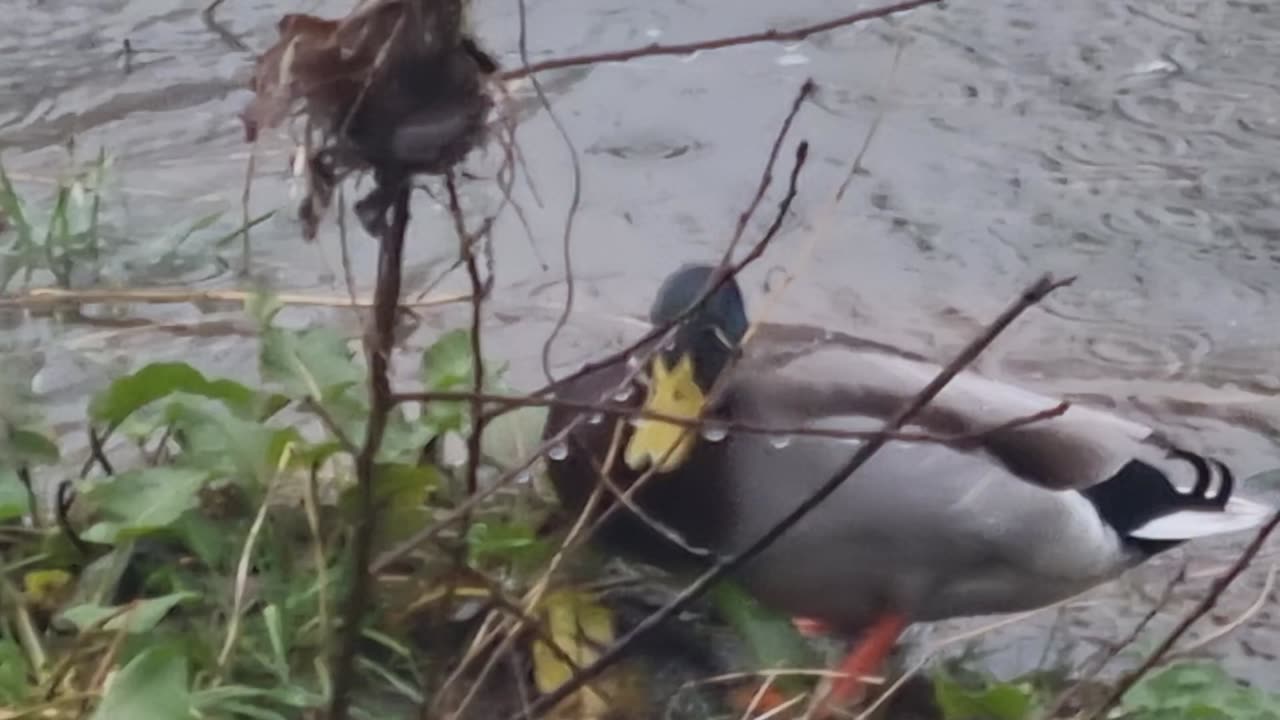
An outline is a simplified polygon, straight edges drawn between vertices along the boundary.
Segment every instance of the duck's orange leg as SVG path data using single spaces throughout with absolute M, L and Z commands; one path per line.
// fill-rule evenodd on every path
M 840 707 L 860 699 L 865 684 L 861 677 L 876 673 L 908 624 L 906 617 L 895 613 L 886 613 L 870 626 L 839 667 L 839 671 L 847 676 L 835 679 L 829 692 L 818 704 L 817 718 L 827 716 L 833 707 Z

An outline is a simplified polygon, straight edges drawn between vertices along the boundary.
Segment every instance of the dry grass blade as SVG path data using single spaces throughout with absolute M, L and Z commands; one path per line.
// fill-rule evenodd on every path
M 205 303 L 220 302 L 243 303 L 253 298 L 256 293 L 248 291 L 228 290 L 208 290 L 198 291 L 180 288 L 100 289 L 71 290 L 56 288 L 38 288 L 23 293 L 0 298 L 0 307 L 16 307 L 33 308 L 75 303 L 87 304 L 104 303 L 158 304 L 179 303 Z M 296 293 L 284 293 L 275 296 L 275 300 L 284 305 L 331 307 L 348 307 L 353 305 L 350 297 Z M 404 303 L 405 307 L 432 307 L 469 301 L 469 294 L 448 294 L 411 303 Z M 354 306 L 366 308 L 374 305 L 374 298 L 356 298 Z

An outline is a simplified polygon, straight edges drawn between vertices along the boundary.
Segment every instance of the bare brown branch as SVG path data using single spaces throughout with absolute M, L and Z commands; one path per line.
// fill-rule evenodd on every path
M 409 218 L 410 188 L 406 184 L 398 192 L 393 205 L 393 221 L 381 241 L 371 326 L 364 336 L 369 373 L 370 413 L 362 446 L 356 460 L 359 505 L 352 550 L 352 584 L 345 603 L 340 641 L 332 665 L 332 696 L 328 720 L 346 720 L 354 674 L 354 664 L 371 593 L 371 579 L 368 572 L 377 520 L 374 486 L 375 462 L 390 412 L 393 407 L 389 366 L 395 339 L 395 326 L 399 304 L 404 240 Z
M 971 432 L 948 434 L 906 431 L 886 433 L 882 430 L 847 430 L 801 426 L 779 426 L 738 421 L 694 419 L 628 406 L 614 402 L 592 402 L 553 398 L 476 393 L 461 391 L 400 393 L 393 395 L 393 402 L 471 402 L 476 400 L 501 407 L 493 415 L 521 407 L 564 407 L 587 413 L 601 413 L 606 415 L 657 420 L 687 428 L 700 428 L 709 421 L 728 432 L 769 436 L 812 437 L 847 440 L 863 440 L 884 436 L 897 441 L 934 443 L 957 447 L 969 447 L 991 435 L 1003 433 L 1015 428 L 1044 421 L 1064 414 L 1070 407 L 1070 403 L 1065 401 L 1041 411 L 1013 418 L 998 425 Z
M 722 256 L 721 265 L 727 265 L 732 259 L 734 251 L 739 243 L 749 221 L 757 209 L 773 179 L 773 170 L 782 145 L 789 132 L 794 120 L 803 104 L 815 91 L 816 87 L 811 78 L 805 81 L 796 95 L 771 147 L 766 164 L 755 193 L 748 206 L 739 217 L 734 233 Z
M 770 29 L 762 32 L 670 45 L 652 44 L 644 47 L 550 59 L 510 70 L 497 75 L 504 80 L 511 80 L 551 70 L 586 65 L 626 61 L 643 57 L 666 55 L 686 55 L 700 51 L 720 49 L 734 46 L 767 42 L 778 42 L 802 40 L 812 35 L 892 15 L 941 2 L 941 0 L 908 0 L 898 3 L 857 12 L 820 22 L 788 30 Z

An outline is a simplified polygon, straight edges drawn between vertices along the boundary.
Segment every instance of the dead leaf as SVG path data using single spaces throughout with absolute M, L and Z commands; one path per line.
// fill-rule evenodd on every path
M 593 594 L 572 589 L 553 591 L 544 598 L 540 608 L 546 629 L 557 646 L 580 668 L 596 660 L 602 649 L 613 643 L 615 636 L 614 619 L 610 610 L 597 602 Z M 538 689 L 544 693 L 551 692 L 574 676 L 575 669 L 541 640 L 535 642 L 532 650 L 535 679 Z M 582 688 L 564 700 L 555 710 L 554 717 L 596 720 L 607 717 L 609 709 L 607 701 L 592 685 L 608 690 L 610 684 L 605 681 L 597 681 Z

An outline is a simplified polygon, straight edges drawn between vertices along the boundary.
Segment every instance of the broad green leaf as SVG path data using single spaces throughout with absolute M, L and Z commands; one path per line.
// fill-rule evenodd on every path
M 238 414 L 248 417 L 258 416 L 265 411 L 279 409 L 279 399 L 264 398 L 245 385 L 226 379 L 210 380 L 186 363 L 166 362 L 150 364 L 131 374 L 118 379 L 91 400 L 88 413 L 93 420 L 104 423 L 110 428 L 114 428 L 136 411 L 157 400 L 181 392 L 219 400 Z
M 474 387 L 470 333 L 460 329 L 445 333 L 424 352 L 421 367 L 424 386 L 429 391 L 466 391 Z M 423 422 L 436 432 L 459 431 L 464 427 L 469 409 L 467 403 L 437 401 L 424 404 L 422 412 Z
M 948 677 L 939 675 L 934 678 L 935 699 L 946 720 L 1023 720 L 1028 717 L 1035 706 L 1035 695 L 1028 685 L 997 682 L 978 688 L 967 687 Z
M 40 433 L 23 429 L 11 429 L 5 438 L 0 438 L 0 466 L 17 467 L 25 465 L 53 464 L 58 462 L 60 455 L 57 445 Z
M 127 542 L 120 545 L 92 561 L 80 572 L 75 590 L 67 606 L 86 604 L 101 604 L 114 595 L 119 583 L 133 556 L 133 544 Z M 96 541 L 87 531 L 81 535 L 85 540 Z M 113 538 L 118 529 L 113 531 L 107 538 Z
M 816 667 L 821 665 L 820 659 L 803 636 L 796 630 L 790 618 L 769 610 L 731 581 L 722 581 L 712 589 L 712 600 L 719 612 L 749 646 L 758 667 L 762 669 Z M 788 691 L 798 689 L 803 685 L 804 679 L 784 676 L 777 679 L 781 688 Z
M 172 529 L 186 547 L 198 557 L 203 564 L 211 568 L 223 568 L 224 564 L 234 558 L 239 538 L 235 534 L 233 526 L 229 528 L 226 521 L 214 522 L 196 509 L 185 513 L 172 525 Z
M 1167 666 L 1146 676 L 1125 694 L 1119 707 L 1133 717 L 1143 720 L 1159 720 L 1166 717 L 1232 720 L 1245 718 L 1263 720 L 1280 720 L 1280 695 L 1245 686 L 1230 676 L 1220 665 L 1209 662 L 1184 662 Z
M 430 493 L 439 486 L 441 479 L 440 472 L 433 467 L 394 463 L 384 463 L 376 466 L 374 496 L 379 508 L 379 520 L 375 542 L 380 547 L 404 539 L 430 521 L 430 513 L 424 505 Z M 348 517 L 355 517 L 358 507 L 359 489 L 357 485 L 345 489 L 340 499 L 340 507 Z
M 538 542 L 533 529 L 527 525 L 518 522 L 500 523 L 478 521 L 471 524 L 467 531 L 467 541 L 473 557 L 478 561 L 494 558 L 509 559 L 522 551 L 532 547 Z
M 209 478 L 209 474 L 202 470 L 168 466 L 129 471 L 105 480 L 88 490 L 85 495 L 107 518 L 107 523 L 115 526 L 115 533 L 109 539 L 94 538 L 99 541 L 116 542 L 122 537 L 140 535 L 169 527 L 185 513 L 199 505 L 199 491 Z
M 29 505 L 30 497 L 27 489 L 20 479 L 15 469 L 0 467 L 0 522 L 23 516 L 30 511 Z
M 348 340 L 331 329 L 323 327 L 313 328 L 299 332 L 269 326 L 262 331 L 259 360 L 261 373 L 266 380 L 281 383 L 294 398 L 307 398 L 323 403 L 348 387 L 363 383 L 366 371 L 355 361 L 355 353 L 348 345 Z
M 445 333 L 424 352 L 422 363 L 423 381 L 428 390 L 451 390 L 467 388 L 473 385 L 473 371 L 470 332 L 458 329 Z
M 188 661 L 173 644 L 149 647 L 133 658 L 111 681 L 101 702 L 90 720 L 179 720 L 192 717 L 192 700 L 188 684 Z
M 125 631 L 134 634 L 150 632 L 170 610 L 179 604 L 200 597 L 194 593 L 184 592 L 136 601 L 129 606 L 105 607 L 94 605 L 81 605 L 68 609 L 61 614 L 62 618 L 71 623 L 82 633 L 108 616 L 114 616 L 100 628 L 109 632 Z
M 28 694 L 34 687 L 34 683 L 27 676 L 28 664 L 22 649 L 13 641 L 7 637 L 0 636 L 0 707 L 18 705 L 25 701 Z
M 257 421 L 242 419 L 219 406 L 205 402 L 199 398 L 179 395 L 171 402 L 168 411 L 171 422 L 183 430 L 184 449 L 189 455 L 188 460 L 199 463 L 203 467 L 255 479 L 259 487 L 264 487 L 278 472 L 282 454 L 287 446 L 305 442 L 294 428 L 274 428 Z
M 436 434 L 436 429 L 427 423 L 408 421 L 401 407 L 395 407 L 390 413 L 378 454 L 379 462 L 393 463 L 404 462 L 417 462 L 423 448 Z M 360 424 L 363 432 L 363 418 Z

